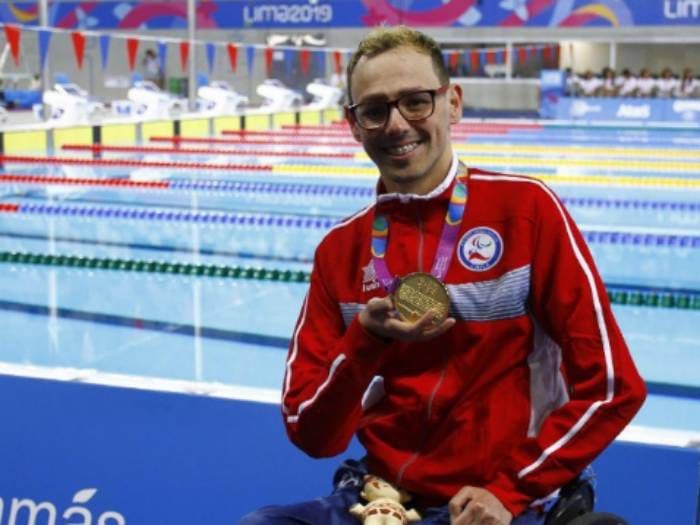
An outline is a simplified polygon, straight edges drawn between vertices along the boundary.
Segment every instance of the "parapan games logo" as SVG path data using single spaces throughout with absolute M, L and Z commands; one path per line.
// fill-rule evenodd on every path
M 493 229 L 486 227 L 478 227 L 470 230 L 463 235 L 459 243 L 458 254 L 460 262 L 468 269 L 478 272 L 486 271 L 496 265 L 499 261 L 503 253 L 503 242 L 499 234 Z
M 94 488 L 86 488 L 75 493 L 72 499 L 72 504 L 61 513 L 58 509 L 58 505 L 48 501 L 38 502 L 32 499 L 15 497 L 9 499 L 0 497 L 0 525 L 85 525 L 89 524 L 102 525 L 126 525 L 126 518 L 118 512 L 111 510 L 105 511 L 93 517 L 93 513 L 86 507 L 90 500 L 94 497 L 98 490 Z M 5 511 L 7 509 L 7 520 L 5 521 Z

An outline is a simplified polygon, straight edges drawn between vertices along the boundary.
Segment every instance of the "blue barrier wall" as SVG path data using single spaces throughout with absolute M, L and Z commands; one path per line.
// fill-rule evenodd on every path
M 0 499 L 0 525 L 77 523 L 78 509 L 88 509 L 96 525 L 100 515 L 104 524 L 232 524 L 248 510 L 273 502 L 284 503 L 312 497 L 329 492 L 331 475 L 339 459 L 311 460 L 287 442 L 277 405 L 75 383 L 0 376 L 0 393 L 3 426 L 0 435 Z M 617 512 L 627 517 L 633 525 L 655 524 L 694 525 L 697 512 L 698 476 L 700 454 L 699 450 L 615 443 L 596 461 L 600 509 Z M 347 455 L 357 457 L 362 452 L 355 442 Z
M 700 99 L 654 99 L 632 98 L 601 98 L 555 97 L 541 97 L 540 114 L 543 118 L 552 118 L 566 120 L 579 120 L 588 122 L 605 121 L 645 123 L 664 122 L 690 124 L 700 124 Z

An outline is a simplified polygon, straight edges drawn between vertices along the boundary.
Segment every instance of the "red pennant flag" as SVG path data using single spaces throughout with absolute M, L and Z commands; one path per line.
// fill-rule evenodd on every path
M 78 67 L 78 69 L 82 69 L 85 49 L 86 37 L 81 33 L 77 31 L 71 33 L 71 37 L 72 39 L 75 56 Z
M 231 68 L 232 72 L 236 73 L 237 65 L 237 60 L 238 50 L 235 44 L 227 44 L 227 50 Z
M 337 74 L 341 74 L 342 70 L 342 56 L 340 51 L 334 51 L 333 54 L 334 61 L 335 67 L 335 71 Z
M 517 49 L 518 61 L 519 63 L 523 64 L 527 62 L 527 51 L 524 47 L 520 47 Z
M 9 25 L 5 25 L 4 27 L 6 38 L 9 44 L 10 49 L 13 60 L 16 66 L 19 66 L 20 38 L 21 30 L 19 26 Z
M 181 68 L 184 73 L 187 69 L 188 60 L 189 56 L 189 41 L 181 41 L 179 46 L 180 54 L 180 58 Z
M 544 46 L 543 49 L 543 60 L 545 64 L 548 64 L 551 58 L 551 52 L 552 50 L 550 46 Z
M 503 54 L 504 65 L 505 64 L 507 64 L 509 59 L 510 53 L 511 52 L 507 49 L 506 49 Z
M 126 42 L 127 46 L 127 50 L 128 66 L 130 71 L 133 71 L 135 66 L 137 51 L 138 51 L 139 41 L 137 38 L 128 38 Z
M 270 47 L 266 47 L 264 53 L 266 70 L 268 77 L 271 73 L 272 67 L 273 53 L 273 49 Z
M 495 52 L 491 50 L 486 52 L 486 62 L 489 64 L 494 64 L 495 62 Z
M 458 53 L 455 51 L 456 52 L 451 52 L 449 56 L 449 66 L 452 71 L 456 70 L 458 65 L 459 57 Z
M 560 64 L 561 46 L 557 43 L 554 48 L 554 65 L 553 63 L 554 68 L 559 68 Z
M 474 50 L 471 54 L 471 69 L 472 73 L 475 72 L 479 71 L 480 67 L 480 61 L 479 52 Z
M 302 49 L 299 56 L 301 69 L 302 73 L 305 75 L 308 73 L 310 64 L 310 51 L 307 49 Z

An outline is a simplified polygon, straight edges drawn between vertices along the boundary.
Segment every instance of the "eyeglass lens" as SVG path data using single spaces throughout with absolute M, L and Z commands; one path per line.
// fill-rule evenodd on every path
M 432 113 L 434 109 L 434 95 L 430 90 L 406 94 L 394 102 L 387 102 L 381 101 L 373 102 L 369 102 L 357 105 L 355 109 L 355 116 L 362 127 L 369 128 L 376 128 L 381 127 L 387 122 L 389 115 L 391 106 L 396 105 L 402 116 L 407 120 L 421 120 L 429 117 Z

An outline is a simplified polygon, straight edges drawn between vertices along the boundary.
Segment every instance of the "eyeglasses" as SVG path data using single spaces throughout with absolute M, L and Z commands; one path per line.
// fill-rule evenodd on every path
M 359 126 L 366 130 L 374 130 L 384 127 L 388 121 L 392 107 L 396 107 L 406 121 L 420 121 L 428 118 L 433 114 L 435 107 L 435 97 L 446 92 L 449 86 L 445 85 L 437 89 L 417 91 L 405 94 L 396 99 L 387 101 L 373 101 L 351 105 L 346 108 L 354 117 Z

